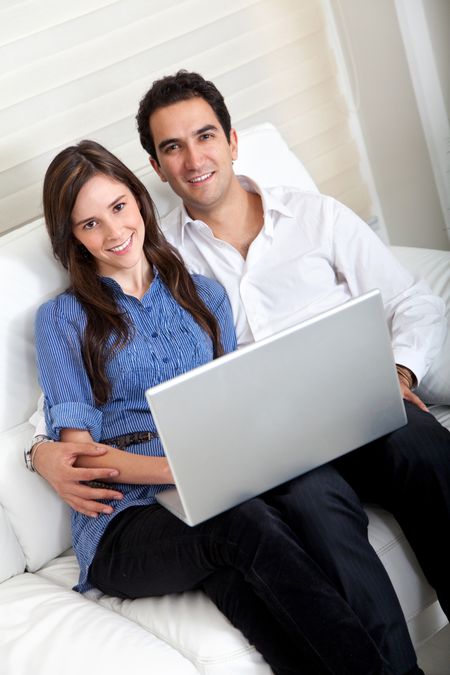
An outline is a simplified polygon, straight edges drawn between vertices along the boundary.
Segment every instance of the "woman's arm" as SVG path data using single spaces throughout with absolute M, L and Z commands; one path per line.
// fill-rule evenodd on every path
M 78 456 L 75 463 L 76 467 L 91 468 L 101 468 L 106 465 L 112 469 L 118 471 L 118 475 L 113 478 L 106 479 L 106 481 L 136 484 L 173 484 L 174 480 L 166 458 L 140 455 L 108 447 L 106 453 L 100 457 L 83 455 Z M 79 443 L 92 443 L 92 437 L 88 431 L 73 429 L 62 429 L 60 440 Z

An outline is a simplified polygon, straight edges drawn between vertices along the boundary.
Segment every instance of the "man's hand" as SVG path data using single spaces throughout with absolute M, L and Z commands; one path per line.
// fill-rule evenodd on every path
M 118 475 L 118 471 L 110 468 L 92 469 L 74 467 L 79 455 L 98 456 L 104 455 L 109 447 L 98 443 L 52 442 L 40 444 L 33 458 L 33 463 L 38 473 L 46 479 L 61 498 L 73 509 L 90 517 L 97 517 L 99 513 L 109 514 L 113 511 L 112 507 L 97 500 L 122 499 L 122 494 L 115 490 L 89 487 L 80 483 L 80 481 L 103 480 L 109 481 Z
M 417 381 L 412 371 L 404 366 L 397 364 L 396 367 L 400 385 L 402 395 L 404 399 L 409 401 L 424 411 L 429 412 L 428 408 L 418 396 L 411 391 L 411 389 Z
M 420 398 L 410 390 L 408 386 L 403 382 L 401 378 L 399 378 L 402 395 L 404 399 L 409 401 L 415 405 L 419 408 L 429 413 L 429 410 Z

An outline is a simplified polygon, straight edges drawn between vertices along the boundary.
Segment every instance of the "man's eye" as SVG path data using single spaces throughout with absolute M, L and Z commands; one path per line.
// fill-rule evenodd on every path
M 179 145 L 174 143 L 175 144 L 171 144 L 165 147 L 165 152 L 168 154 L 178 149 L 179 147 Z
M 202 140 L 208 140 L 212 138 L 213 138 L 213 134 L 209 132 L 201 135 L 200 138 Z

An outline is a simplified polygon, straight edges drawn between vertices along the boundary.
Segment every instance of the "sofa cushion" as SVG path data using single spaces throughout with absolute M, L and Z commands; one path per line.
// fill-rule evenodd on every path
M 26 469 L 23 459 L 23 448 L 29 444 L 33 431 L 31 425 L 26 423 L 0 435 L 1 459 L 0 482 L 0 503 L 5 512 L 23 551 L 27 569 L 31 571 L 38 569 L 47 562 L 71 546 L 71 538 L 69 508 L 61 501 L 44 479 Z
M 4 582 L 0 587 L 0 672 L 15 675 L 64 675 L 96 674 L 121 675 L 128 672 L 138 673 L 151 672 L 160 675 L 198 675 L 198 670 L 187 660 L 170 646 L 116 613 L 90 602 L 78 594 L 35 574 L 24 574 Z
M 26 563 L 24 555 L 13 529 L 11 522 L 8 515 L 0 501 L 0 540 L 1 544 L 0 567 L 0 583 L 5 580 L 15 575 L 22 573 L 25 569 Z
M 240 632 L 231 625 L 225 617 L 205 595 L 199 591 L 168 595 L 161 597 L 125 600 L 104 595 L 97 591 L 90 591 L 87 597 L 91 600 L 98 602 L 101 606 L 118 613 L 145 628 L 181 653 L 195 665 L 199 672 L 210 675 L 228 675 L 233 672 L 242 675 L 270 675 L 271 671 L 260 655 L 247 641 Z M 36 574 L 66 588 L 70 588 L 77 582 L 79 570 L 75 555 L 65 555 L 48 563 Z
M 443 406 L 431 405 L 429 409 L 432 413 L 438 420 L 445 427 L 450 430 L 450 406 Z
M 443 298 L 446 303 L 446 312 L 448 328 L 445 341 L 439 354 L 424 377 L 417 390 L 418 394 L 427 404 L 450 405 L 450 251 L 441 251 L 429 249 L 406 247 L 392 247 L 394 253 L 401 263 L 416 276 L 424 280 L 435 294 Z

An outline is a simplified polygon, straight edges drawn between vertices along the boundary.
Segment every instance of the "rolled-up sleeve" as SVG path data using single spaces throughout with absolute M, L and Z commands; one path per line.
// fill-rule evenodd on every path
M 102 427 L 102 412 L 95 406 L 91 386 L 83 362 L 81 348 L 81 337 L 84 323 L 74 317 L 67 317 L 61 310 L 59 298 L 42 305 L 37 314 L 35 325 L 37 364 L 40 383 L 44 393 L 45 403 L 44 405 L 48 435 L 56 440 L 60 437 L 61 429 L 70 428 L 89 431 L 94 440 L 100 440 Z

